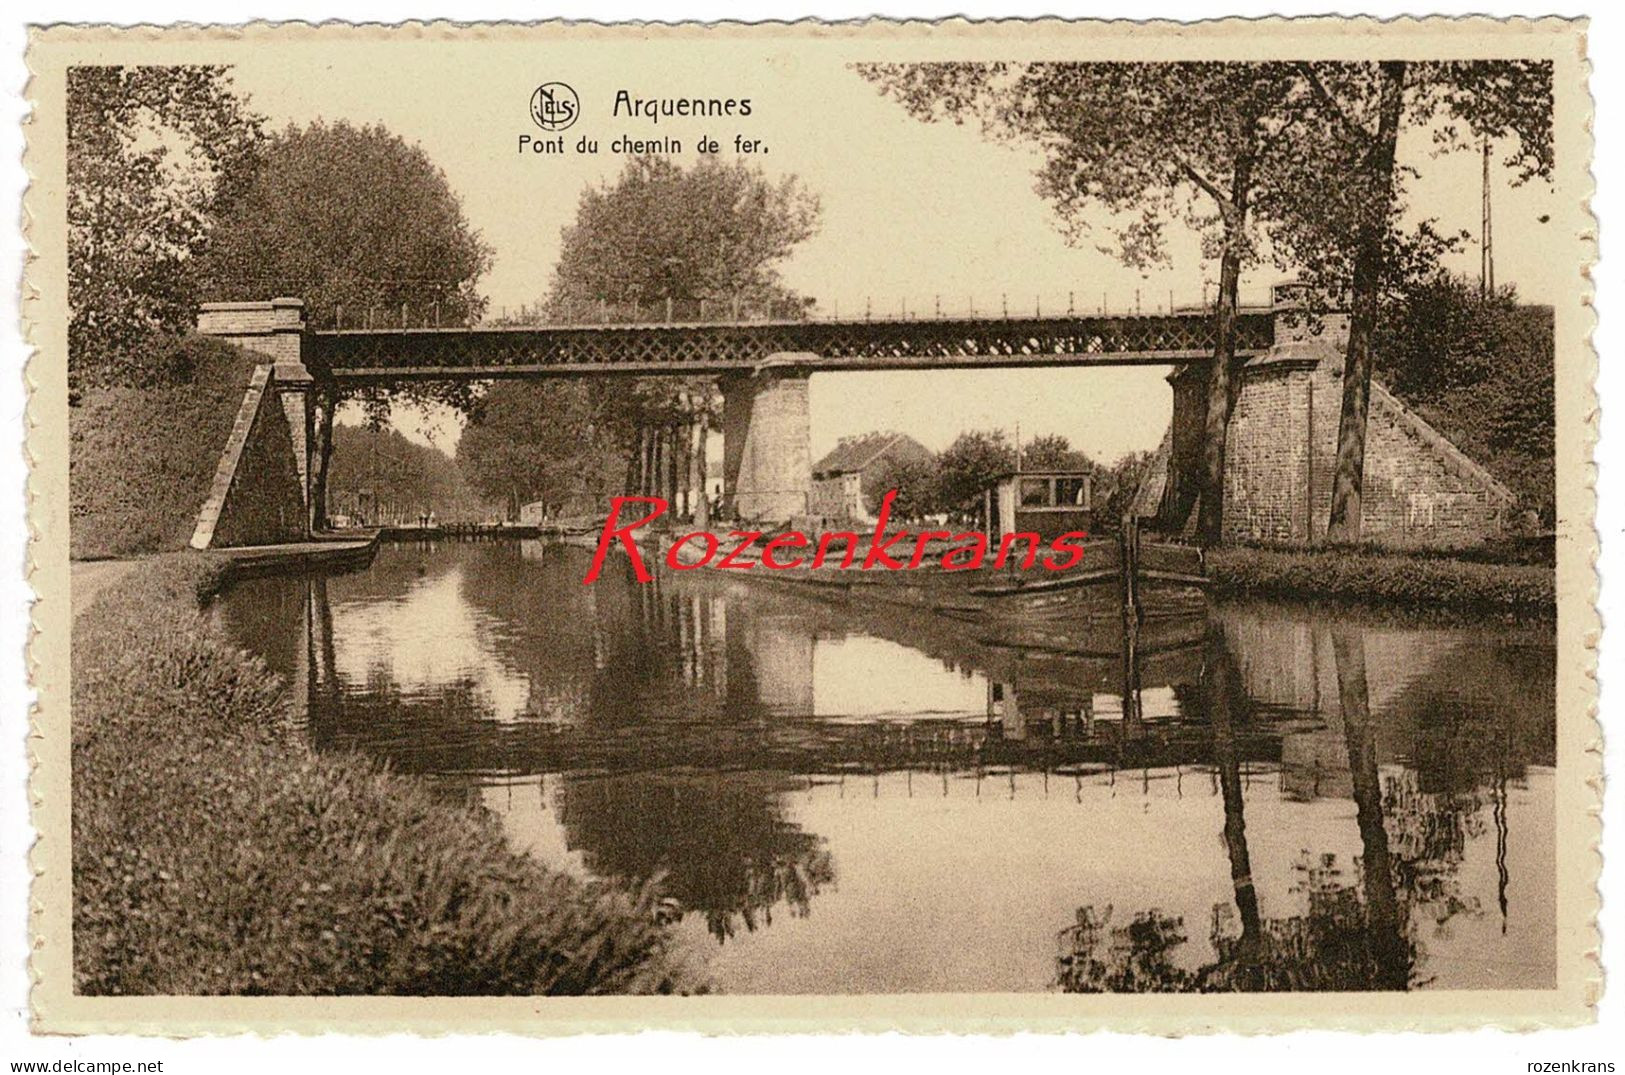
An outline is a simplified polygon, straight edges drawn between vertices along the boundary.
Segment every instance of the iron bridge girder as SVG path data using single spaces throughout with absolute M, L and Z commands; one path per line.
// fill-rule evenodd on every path
M 1172 315 L 763 322 L 631 325 L 604 324 L 508 327 L 335 330 L 308 332 L 304 348 L 306 364 L 315 372 L 346 381 L 373 381 L 598 375 L 720 374 L 750 371 L 775 354 L 805 354 L 808 360 L 790 364 L 803 370 L 924 369 L 1030 366 L 1163 364 L 1197 362 L 1210 358 L 1214 345 L 1214 319 L 1205 313 Z M 1268 349 L 1273 339 L 1273 315 L 1248 312 L 1237 316 L 1237 355 L 1252 355 Z

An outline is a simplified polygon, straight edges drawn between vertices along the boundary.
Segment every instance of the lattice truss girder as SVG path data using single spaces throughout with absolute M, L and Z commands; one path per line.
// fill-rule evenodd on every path
M 633 326 L 601 325 L 524 328 L 377 330 L 312 333 L 306 348 L 311 365 L 334 372 L 521 367 L 672 366 L 679 369 L 721 370 L 751 367 L 778 353 L 813 353 L 837 365 L 865 360 L 1014 359 L 1024 356 L 1079 355 L 1129 359 L 1210 353 L 1214 345 L 1213 319 L 1205 314 L 1142 317 L 766 323 Z M 1237 350 L 1246 353 L 1267 349 L 1273 336 L 1270 314 L 1247 314 L 1238 318 Z

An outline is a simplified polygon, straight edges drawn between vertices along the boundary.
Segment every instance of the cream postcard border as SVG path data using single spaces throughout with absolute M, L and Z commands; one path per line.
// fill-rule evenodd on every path
M 34 352 L 28 368 L 30 580 L 37 594 L 28 664 L 39 699 L 30 730 L 30 804 L 39 839 L 31 854 L 31 996 L 35 1030 L 48 1033 L 421 1033 L 508 1031 L 538 1035 L 687 1028 L 711 1033 L 880 1031 L 1005 1033 L 1108 1029 L 1163 1034 L 1217 1032 L 1262 1033 L 1304 1028 L 1431 1031 L 1484 1026 L 1526 1029 L 1590 1022 L 1602 984 L 1597 926 L 1602 758 L 1596 708 L 1597 581 L 1593 450 L 1597 432 L 1591 267 L 1597 253 L 1591 198 L 1592 114 L 1584 20 L 1266 18 L 1193 23 L 1047 20 L 740 24 L 408 23 L 400 26 L 290 23 L 216 27 L 34 27 L 30 42 L 24 226 L 31 250 L 23 285 L 24 327 Z M 332 45 L 397 36 L 418 40 L 596 40 L 613 49 L 648 38 L 848 50 L 846 59 L 1098 59 L 1439 58 L 1493 55 L 1554 61 L 1554 189 L 1572 197 L 1552 226 L 1551 269 L 1574 284 L 1555 310 L 1558 540 L 1556 849 L 1558 988 L 1548 991 L 1454 991 L 1372 994 L 1124 995 L 1082 996 L 1000 994 L 557 998 L 243 997 L 87 997 L 72 994 L 69 718 L 68 418 L 66 391 L 65 67 L 75 63 L 231 63 L 233 50 L 291 43 Z

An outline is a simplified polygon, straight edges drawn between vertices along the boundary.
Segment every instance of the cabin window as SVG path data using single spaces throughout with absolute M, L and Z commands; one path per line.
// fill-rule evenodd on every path
M 1055 504 L 1059 507 L 1087 508 L 1089 504 L 1089 487 L 1087 479 L 1083 477 L 1060 477 L 1055 480 Z
M 1050 498 L 1051 492 L 1049 479 L 1041 478 L 1022 478 L 1020 484 L 1020 498 L 1019 502 L 1022 507 L 1046 507 L 1051 506 Z

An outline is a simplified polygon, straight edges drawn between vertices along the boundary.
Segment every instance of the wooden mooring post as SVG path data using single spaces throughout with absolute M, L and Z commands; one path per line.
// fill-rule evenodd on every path
M 1138 593 L 1140 537 L 1139 518 L 1131 513 L 1122 516 L 1119 531 L 1121 608 L 1123 632 L 1122 659 L 1122 695 L 1124 730 L 1139 728 L 1141 718 L 1138 647 L 1138 632 L 1143 613 Z

